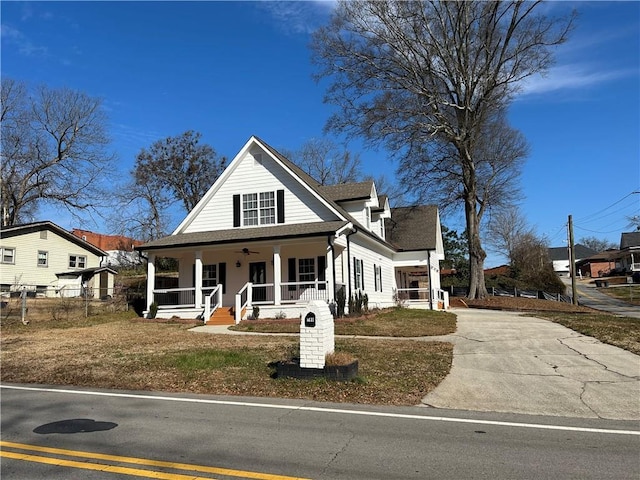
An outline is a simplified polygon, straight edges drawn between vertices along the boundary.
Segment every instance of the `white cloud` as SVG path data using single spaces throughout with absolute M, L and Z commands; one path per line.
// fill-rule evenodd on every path
M 316 30 L 325 20 L 336 4 L 335 0 L 292 1 L 280 0 L 278 1 L 266 0 L 259 2 L 260 7 L 267 12 L 276 21 L 279 28 L 287 33 L 302 34 L 309 34 Z
M 47 47 L 35 44 L 20 31 L 12 26 L 2 23 L 0 33 L 2 38 L 6 40 L 8 44 L 16 46 L 19 53 L 28 56 L 42 56 L 48 53 Z
M 522 82 L 522 88 L 521 95 L 527 95 L 542 94 L 569 89 L 583 89 L 591 87 L 595 87 L 605 83 L 629 76 L 638 74 L 638 69 L 597 70 L 585 64 L 577 64 L 570 64 L 562 65 L 551 69 L 546 76 L 537 75 L 529 78 Z

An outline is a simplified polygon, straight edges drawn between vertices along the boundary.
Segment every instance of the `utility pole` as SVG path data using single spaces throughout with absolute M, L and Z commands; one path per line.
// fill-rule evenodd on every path
M 572 215 L 569 215 L 568 218 L 569 241 L 570 263 L 570 270 L 572 290 L 572 302 L 574 305 L 578 305 L 575 269 L 575 252 L 574 245 L 573 228 Z

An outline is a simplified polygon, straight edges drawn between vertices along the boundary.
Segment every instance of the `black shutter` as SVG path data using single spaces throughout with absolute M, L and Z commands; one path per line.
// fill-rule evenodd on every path
M 277 223 L 281 224 L 285 222 L 284 201 L 284 190 L 277 190 Z
M 318 268 L 317 277 L 319 282 L 323 282 L 326 281 L 326 256 L 317 256 L 317 262 Z M 327 285 L 323 284 L 318 286 L 318 290 L 326 290 L 326 286 Z
M 374 274 L 374 291 L 378 291 L 378 279 L 377 270 L 377 266 L 374 262 L 373 266 Z
M 294 258 L 289 258 L 288 261 L 288 282 L 296 282 L 297 277 L 296 274 L 296 259 Z M 295 291 L 297 287 L 294 285 L 289 285 L 288 290 L 291 291 Z
M 383 267 L 379 266 L 379 287 L 381 292 L 383 291 L 382 282 L 382 268 Z
M 233 226 L 235 227 L 239 227 L 240 225 L 240 196 L 239 194 L 235 194 L 234 196 L 233 194 Z
M 217 278 L 218 284 L 223 284 L 223 294 L 226 293 L 226 263 L 222 262 L 224 263 L 219 263 L 218 268 L 218 280 Z
M 365 288 L 364 277 L 364 264 L 363 260 L 360 260 L 361 282 L 362 290 L 366 289 Z
M 361 288 L 360 287 L 359 278 L 357 274 L 358 260 L 358 259 L 354 257 L 353 260 L 353 267 L 354 283 L 354 287 L 357 289 Z

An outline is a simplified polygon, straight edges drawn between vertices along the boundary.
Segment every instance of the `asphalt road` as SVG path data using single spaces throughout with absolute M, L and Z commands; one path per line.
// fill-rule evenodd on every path
M 576 285 L 578 300 L 580 305 L 611 313 L 618 315 L 640 319 L 640 306 L 630 304 L 614 298 L 601 292 L 592 282 L 591 278 L 588 280 L 577 280 Z M 562 277 L 563 282 L 567 285 L 567 292 L 571 296 L 572 287 L 570 278 Z M 626 285 L 610 287 L 611 288 L 628 288 Z
M 384 480 L 395 479 L 635 479 L 640 478 L 640 427 L 637 422 L 456 411 L 414 407 L 372 407 L 361 405 L 331 405 L 311 402 L 137 392 L 37 389 L 33 386 L 3 385 L 1 391 L 2 479 L 108 479 L 132 477 L 179 480 L 207 478 L 257 478 L 279 480 L 295 478 Z

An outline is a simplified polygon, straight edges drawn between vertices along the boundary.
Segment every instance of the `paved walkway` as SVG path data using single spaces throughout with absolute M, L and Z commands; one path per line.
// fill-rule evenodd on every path
M 439 338 L 454 343 L 453 365 L 450 373 L 440 385 L 423 399 L 423 404 L 434 407 L 469 410 L 564 416 L 572 417 L 640 420 L 640 357 L 619 348 L 604 344 L 593 338 L 580 334 L 555 323 L 511 312 L 471 309 L 452 309 L 457 316 L 457 333 Z

